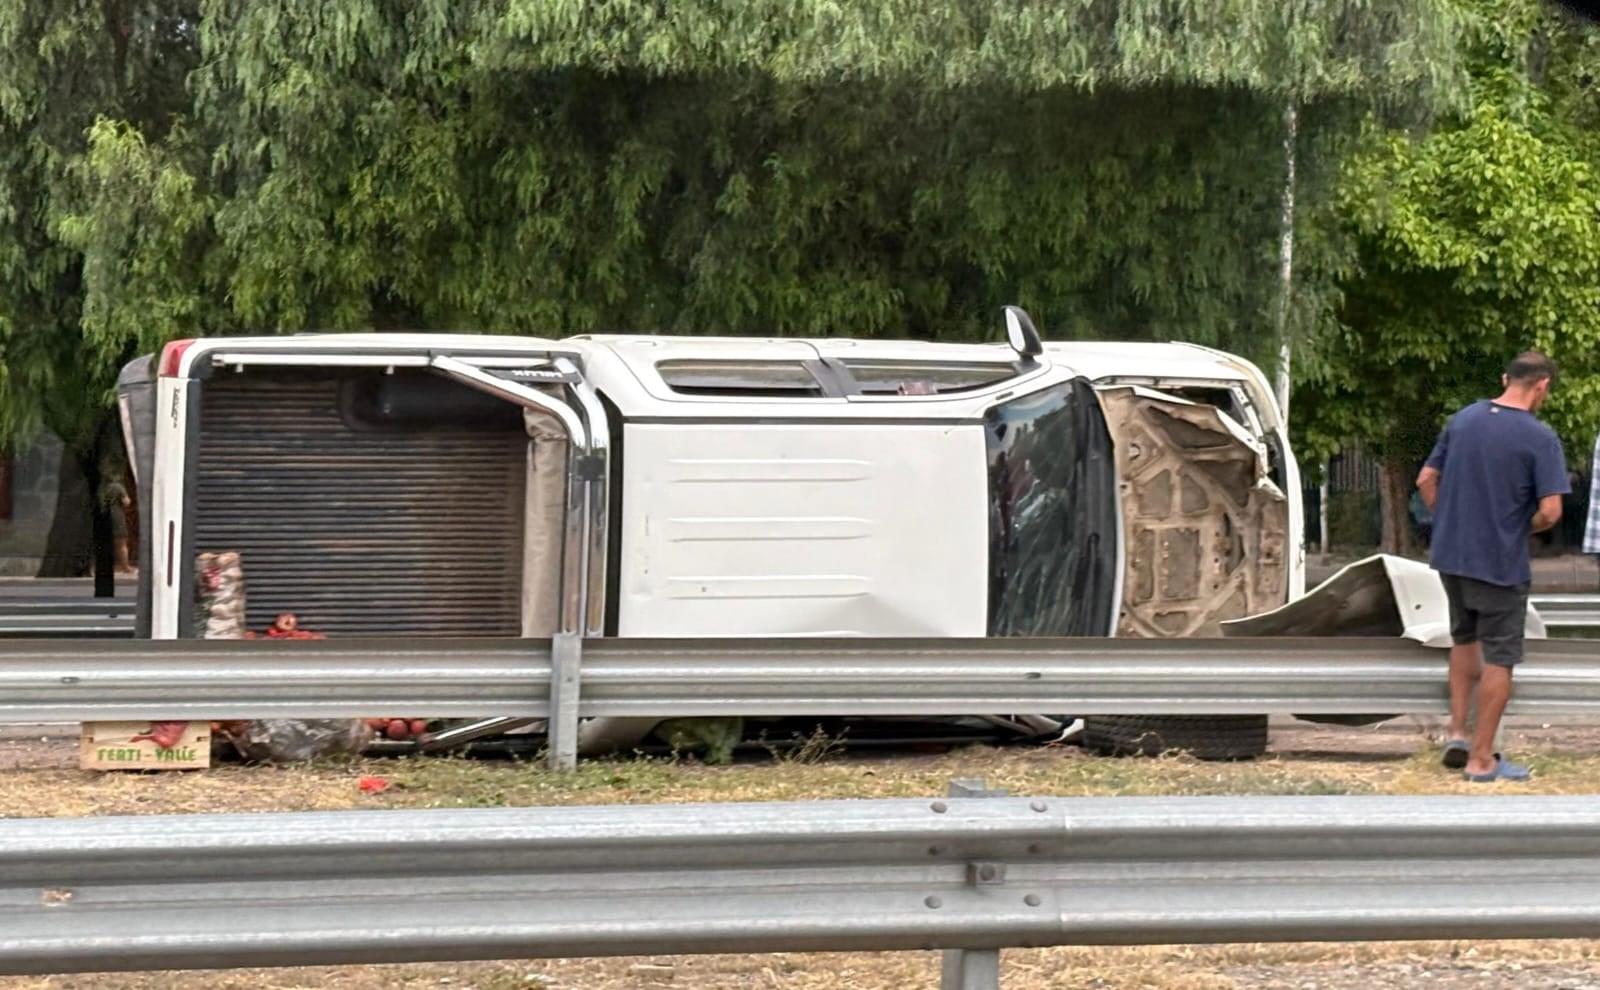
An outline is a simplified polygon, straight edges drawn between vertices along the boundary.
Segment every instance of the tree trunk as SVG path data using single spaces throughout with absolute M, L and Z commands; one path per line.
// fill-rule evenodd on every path
M 94 596 L 98 598 L 115 597 L 115 551 L 109 507 L 102 496 L 104 485 L 101 467 L 99 442 L 85 460 L 84 472 L 91 496 L 90 507 L 90 525 L 93 553 Z M 115 511 L 122 511 L 120 506 L 116 506 Z
M 1409 501 L 1413 486 L 1407 465 L 1393 460 L 1385 459 L 1379 462 L 1381 522 L 1381 551 L 1411 557 L 1417 549 L 1410 518 Z
M 55 509 L 37 578 L 75 578 L 84 576 L 90 571 L 93 555 L 93 536 L 91 526 L 91 492 L 86 483 L 81 459 L 70 450 L 64 450 L 60 459 Z
M 1292 333 L 1290 323 L 1293 281 L 1293 261 L 1295 218 L 1296 167 L 1296 146 L 1298 127 L 1297 106 L 1291 101 L 1284 110 L 1284 142 L 1285 168 L 1281 204 L 1280 231 L 1280 281 L 1276 328 L 1279 342 L 1279 351 L 1276 381 L 1277 400 L 1284 419 L 1288 418 L 1291 387 L 1292 353 Z
M 76 452 L 70 448 L 63 451 L 59 470 L 56 506 L 38 578 L 74 578 L 93 575 L 95 597 L 113 597 L 115 593 L 115 548 L 109 508 L 103 498 L 102 465 L 107 443 L 119 442 L 120 433 L 113 425 L 99 430 L 89 450 Z

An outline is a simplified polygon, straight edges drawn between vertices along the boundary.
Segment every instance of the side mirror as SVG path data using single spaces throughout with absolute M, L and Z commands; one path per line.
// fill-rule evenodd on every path
M 1027 362 L 1036 359 L 1043 351 L 1042 341 L 1030 317 L 1026 311 L 1017 306 L 1007 305 L 1004 309 L 1008 342 L 1014 351 Z

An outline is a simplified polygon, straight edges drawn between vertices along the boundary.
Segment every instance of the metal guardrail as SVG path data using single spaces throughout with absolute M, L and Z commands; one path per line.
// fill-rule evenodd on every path
M 131 617 L 136 610 L 136 603 L 130 599 L 113 597 L 105 598 L 83 596 L 0 598 L 0 616 L 40 616 L 63 617 L 81 616 L 98 618 L 109 617 Z
M 119 598 L 69 597 L 29 597 L 0 598 L 0 638 L 125 639 L 134 635 L 136 604 L 131 600 Z
M 80 640 L 131 639 L 133 635 L 133 620 L 110 617 L 104 619 L 68 617 L 0 617 L 0 639 L 63 639 Z
M 1542 594 L 1530 596 L 1531 601 L 1548 629 L 1593 628 L 1600 627 L 1600 594 Z
M 110 643 L 0 642 L 0 722 L 73 722 L 131 719 L 332 718 L 412 711 L 453 718 L 502 717 L 548 719 L 552 763 L 563 768 L 575 762 L 580 718 L 778 715 L 1192 714 L 1436 714 L 1448 711 L 1445 652 L 1390 638 L 1150 640 L 1108 639 L 585 640 L 558 636 L 553 640 L 360 640 L 284 642 L 197 641 Z M 1600 641 L 1542 640 L 1528 643 L 1528 662 L 1519 668 L 1510 713 L 1527 715 L 1600 715 Z
M 991 798 L 140 817 L 0 821 L 0 973 L 11 974 L 729 952 L 946 950 L 945 990 L 997 987 L 1000 947 L 1018 946 L 1503 938 L 1589 938 L 1600 924 L 1600 797 L 1429 797 Z
M 125 599 L 101 599 L 78 597 L 54 599 L 18 599 L 0 600 L 0 638 L 132 638 L 134 629 L 134 603 Z M 1530 596 L 1548 628 L 1554 629 L 1600 628 L 1600 594 L 1541 594 Z

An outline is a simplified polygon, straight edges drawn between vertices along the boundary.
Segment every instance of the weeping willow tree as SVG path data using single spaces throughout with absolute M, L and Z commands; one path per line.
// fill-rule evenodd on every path
M 109 388 L 117 361 L 132 345 L 90 332 L 84 304 L 95 292 L 116 293 L 116 284 L 92 284 L 85 257 L 66 228 L 81 205 L 89 130 L 99 119 L 124 121 L 157 146 L 168 140 L 174 124 L 192 111 L 184 81 L 199 59 L 190 29 L 197 13 L 192 3 L 130 0 L 56 0 L 0 4 L 0 450 L 12 450 L 48 427 L 67 444 L 58 485 L 67 511 L 58 511 L 46 558 L 46 576 L 64 576 L 98 544 L 102 591 L 110 593 L 110 522 L 105 510 L 92 514 L 103 468 L 116 468 L 120 443 L 107 417 Z M 144 273 L 132 267 L 125 273 L 136 280 Z
M 1168 0 L 954 0 L 679 0 L 423 0 L 407 5 L 368 0 L 16 0 L 0 16 L 0 438 L 14 438 L 45 421 L 79 445 L 105 410 L 113 368 L 128 356 L 183 334 L 414 327 L 556 334 L 593 330 L 991 337 L 1001 302 L 1026 305 L 1052 336 L 1164 337 L 1218 344 L 1272 361 L 1279 326 L 1304 334 L 1328 309 L 1338 247 L 1319 233 L 1338 137 L 1358 114 L 1426 111 L 1452 92 L 1457 74 L 1445 0 L 1258 0 L 1200 5 Z M 1286 309 L 1279 273 L 1285 106 L 1296 107 L 1301 158 L 1293 305 Z

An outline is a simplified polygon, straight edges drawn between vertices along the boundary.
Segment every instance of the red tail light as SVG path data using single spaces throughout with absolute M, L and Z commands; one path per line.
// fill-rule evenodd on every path
M 184 339 L 170 342 L 164 347 L 158 369 L 159 375 L 165 377 L 174 377 L 178 375 L 184 353 L 196 342 L 192 339 Z

